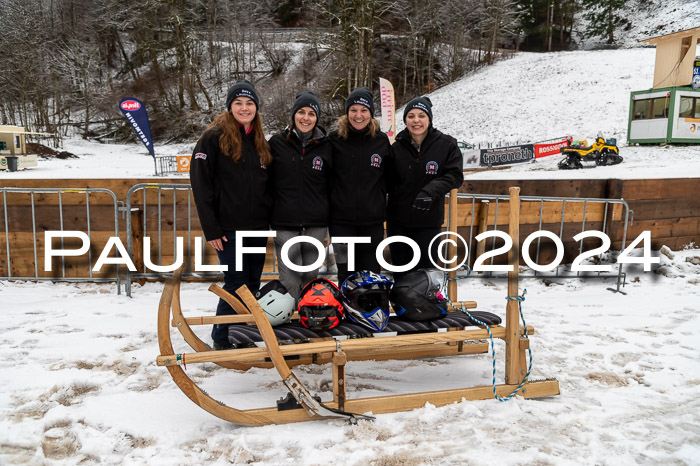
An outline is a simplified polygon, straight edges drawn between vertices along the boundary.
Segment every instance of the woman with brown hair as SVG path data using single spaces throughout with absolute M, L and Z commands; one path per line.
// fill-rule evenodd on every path
M 226 110 L 215 117 L 212 123 L 206 128 L 195 147 L 191 162 L 190 177 L 193 194 L 204 236 L 208 242 L 217 252 L 220 264 L 228 266 L 228 270 L 224 272 L 224 289 L 231 293 L 245 283 L 253 294 L 259 289 L 261 276 L 265 260 L 265 254 L 243 254 L 242 264 L 236 264 L 235 234 L 239 230 L 268 230 L 271 201 L 267 186 L 268 174 L 267 168 L 273 160 L 264 135 L 261 116 L 258 112 L 259 101 L 254 85 L 245 79 L 237 82 L 227 91 Z M 215 349 L 225 349 L 231 347 L 228 338 L 228 324 L 218 324 L 211 330 Z M 266 247 L 267 238 L 244 238 L 243 247 Z M 216 315 L 228 315 L 236 313 L 225 301 L 219 300 Z
M 413 98 L 405 107 L 403 117 L 406 128 L 397 134 L 396 141 L 391 147 L 392 157 L 392 167 L 388 174 L 389 186 L 387 231 L 389 236 L 404 236 L 416 241 L 421 251 L 420 260 L 413 270 L 433 267 L 430 256 L 437 261 L 437 247 L 438 241 L 432 242 L 441 231 L 444 220 L 444 197 L 451 189 L 460 187 L 463 181 L 462 157 L 456 139 L 436 129 L 433 125 L 432 103 L 428 96 Z M 405 265 L 413 259 L 413 250 L 406 243 L 396 242 L 389 245 L 393 265 Z M 406 274 L 396 272 L 393 276 L 398 279 Z M 431 241 L 434 248 L 430 252 Z
M 304 91 L 296 95 L 291 111 L 290 125 L 280 133 L 272 136 L 269 142 L 274 161 L 270 171 L 270 183 L 273 200 L 270 224 L 276 232 L 275 245 L 277 254 L 280 280 L 291 295 L 298 300 L 303 287 L 318 276 L 318 269 L 299 273 L 289 268 L 282 258 L 281 251 L 286 242 L 300 236 L 309 236 L 322 243 L 326 236 L 329 214 L 329 194 L 332 169 L 331 150 L 325 131 L 318 123 L 321 116 L 320 101 L 314 92 Z M 319 255 L 315 247 L 308 243 L 297 243 L 288 250 L 289 261 L 298 266 L 309 266 L 317 260 Z

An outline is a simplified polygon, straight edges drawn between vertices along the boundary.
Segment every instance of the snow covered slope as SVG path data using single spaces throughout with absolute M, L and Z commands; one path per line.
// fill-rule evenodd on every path
M 634 47 L 639 46 L 638 41 L 700 26 L 700 0 L 628 0 L 626 5 L 617 15 L 622 18 L 629 20 L 629 27 L 618 28 L 614 33 L 615 44 L 624 47 Z M 581 12 L 577 14 L 573 37 L 580 44 L 582 49 L 590 49 L 602 47 L 607 47 L 607 37 L 587 38 L 584 33 L 587 24 Z
M 471 142 L 523 141 L 532 142 L 571 134 L 576 139 L 590 138 L 602 130 L 607 137 L 617 137 L 619 142 L 626 138 L 630 92 L 649 88 L 652 84 L 655 49 L 648 48 L 604 51 L 587 51 L 544 53 L 519 53 L 514 58 L 497 63 L 459 81 L 440 89 L 429 95 L 432 100 L 435 126 L 460 140 Z

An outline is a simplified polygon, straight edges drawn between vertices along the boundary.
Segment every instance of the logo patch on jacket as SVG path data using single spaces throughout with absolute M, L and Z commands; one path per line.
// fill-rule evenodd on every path
M 437 175 L 439 166 L 437 162 L 435 161 L 429 161 L 426 165 L 426 174 L 433 175 Z
M 319 156 L 315 156 L 312 162 L 312 169 L 320 171 L 322 171 L 323 165 L 323 159 Z
M 196 153 L 194 156 L 195 160 L 197 159 L 201 159 L 206 160 L 207 156 L 207 154 L 203 153 Z
M 381 167 L 382 159 L 382 157 L 378 154 L 373 154 L 372 156 L 371 154 L 371 159 L 370 164 L 372 167 L 379 168 Z

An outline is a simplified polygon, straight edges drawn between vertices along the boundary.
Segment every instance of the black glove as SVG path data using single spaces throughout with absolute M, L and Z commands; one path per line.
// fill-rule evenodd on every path
M 432 198 L 423 192 L 420 192 L 416 198 L 412 206 L 413 209 L 423 212 L 429 211 L 431 207 L 432 203 Z

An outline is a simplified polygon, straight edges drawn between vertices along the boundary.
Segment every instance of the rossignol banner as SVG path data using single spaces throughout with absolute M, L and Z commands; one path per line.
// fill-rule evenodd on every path
M 523 145 L 495 148 L 481 149 L 480 160 L 480 166 L 496 166 L 527 162 L 531 161 L 535 159 L 534 152 L 534 144 Z
M 394 142 L 396 134 L 395 111 L 395 98 L 393 85 L 387 79 L 379 78 L 380 85 L 381 105 L 381 113 L 380 126 L 382 131 L 386 133 L 392 143 Z
M 534 144 L 535 158 L 539 158 L 552 155 L 556 155 L 561 153 L 561 148 L 567 146 L 567 141 L 568 140 L 564 139 L 560 141 L 542 143 L 538 143 Z
M 150 155 L 155 158 L 149 122 L 147 112 L 145 107 L 139 100 L 132 98 L 124 98 L 120 103 L 120 109 L 121 111 L 136 133 L 138 137 L 147 149 Z

